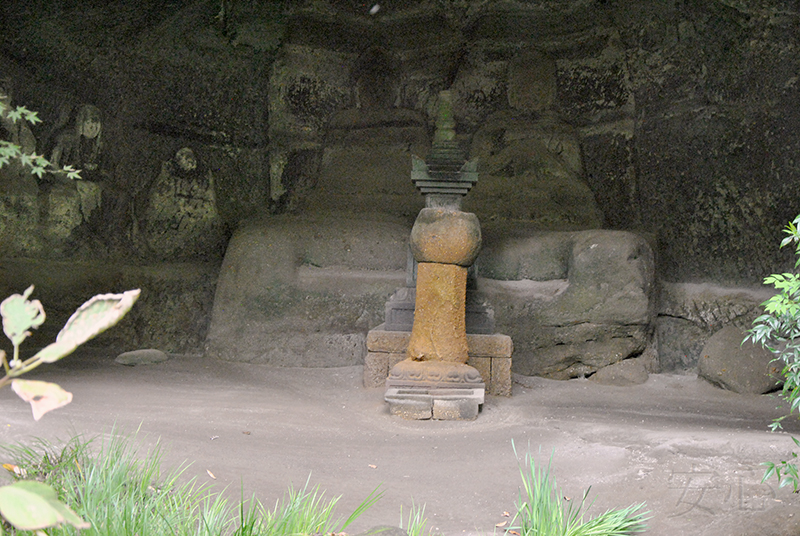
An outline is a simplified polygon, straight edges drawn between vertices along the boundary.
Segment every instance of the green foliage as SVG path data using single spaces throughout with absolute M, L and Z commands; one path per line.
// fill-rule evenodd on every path
M 11 340 L 14 349 L 12 358 L 8 361 L 4 351 L 0 350 L 0 357 L 5 375 L 0 380 L 0 388 L 10 383 L 12 389 L 18 396 L 31 405 L 34 419 L 39 420 L 45 413 L 68 404 L 73 396 L 55 383 L 18 379 L 24 374 L 44 363 L 52 363 L 70 354 L 80 345 L 117 323 L 131 308 L 140 294 L 139 289 L 117 294 L 96 295 L 78 308 L 58 334 L 55 341 L 24 361 L 19 356 L 19 346 L 31 334 L 30 330 L 38 328 L 45 321 L 46 315 L 40 300 L 28 300 L 35 288 L 31 286 L 22 294 L 13 294 L 0 303 L 4 334 Z M 79 528 L 88 528 L 87 524 L 59 501 L 56 492 L 49 486 L 40 482 L 23 480 L 12 485 L 0 487 L 0 515 L 13 526 L 21 530 L 36 530 L 66 524 Z
M 784 487 L 792 484 L 794 493 L 798 493 L 798 482 L 800 482 L 800 476 L 798 472 L 797 460 L 798 456 L 797 452 L 791 451 L 789 460 L 782 460 L 779 462 L 764 462 L 766 469 L 765 473 L 762 478 L 763 482 L 774 476 L 779 480 L 779 487 Z M 800 446 L 800 442 L 796 437 L 791 437 L 796 446 Z
M 2 315 L 4 332 L 11 342 L 14 348 L 14 356 L 6 368 L 6 374 L 10 373 L 8 368 L 16 368 L 20 365 L 19 354 L 19 347 L 26 338 L 31 335 L 30 329 L 38 328 L 45 320 L 46 316 L 40 300 L 29 301 L 28 298 L 35 288 L 31 286 L 21 295 L 15 294 L 5 299 L 0 305 L 0 314 Z
M 19 530 L 38 530 L 58 525 L 69 524 L 76 528 L 81 529 L 89 528 L 89 524 L 85 522 L 76 514 L 65 505 L 59 502 L 56 491 L 46 484 L 35 481 L 23 480 L 10 485 L 0 487 L 0 513 L 5 519 Z
M 10 383 L 14 391 L 24 400 L 31 403 L 36 421 L 49 410 L 62 406 L 71 400 L 71 396 L 56 385 L 45 382 L 26 381 L 17 378 L 44 363 L 52 363 L 70 354 L 79 346 L 117 323 L 131 308 L 138 298 L 141 290 L 137 289 L 118 294 L 96 295 L 76 310 L 56 337 L 56 341 L 42 349 L 33 356 L 23 361 L 19 356 L 19 345 L 32 333 L 28 330 L 38 328 L 44 321 L 46 316 L 42 304 L 37 300 L 28 300 L 35 287 L 31 286 L 21 295 L 15 294 L 5 299 L 0 305 L 4 332 L 14 345 L 14 354 L 11 360 L 7 360 L 5 352 L 0 349 L 0 358 L 5 374 L 0 380 L 0 388 Z
M 59 448 L 54 447 L 50 442 L 39 438 L 33 439 L 30 444 L 2 445 L 0 450 L 6 458 L 14 460 L 14 464 L 4 463 L 3 467 L 12 473 L 15 478 L 35 480 L 58 488 L 62 473 L 68 470 L 78 469 L 89 456 L 92 440 L 86 441 L 80 436 L 75 436 Z
M 265 530 L 259 534 L 282 536 L 326 534 L 342 532 L 380 498 L 383 494 L 376 489 L 364 500 L 344 522 L 334 517 L 335 508 L 339 497 L 328 500 L 324 500 L 324 493 L 320 493 L 318 488 L 308 489 L 308 480 L 302 490 L 294 491 L 291 487 L 288 493 L 281 502 L 276 503 L 274 509 L 270 511 L 263 510 L 261 522 Z
M 46 173 L 64 173 L 68 179 L 80 179 L 80 170 L 75 169 L 71 166 L 65 166 L 59 169 L 55 168 L 47 159 L 40 155 L 23 153 L 19 145 L 0 139 L 0 169 L 15 159 L 24 167 L 28 168 L 32 174 L 36 175 L 40 178 Z M 6 105 L 0 102 L 0 115 L 4 114 L 14 122 L 25 121 L 33 125 L 41 122 L 36 112 L 28 110 L 25 106 L 18 106 L 6 112 Z
M 340 533 L 383 495 L 375 489 L 344 522 L 334 514 L 338 497 L 329 500 L 316 488 L 310 488 L 308 482 L 298 491 L 292 489 L 269 510 L 254 498 L 240 502 L 236 507 L 209 486 L 185 477 L 186 466 L 166 473 L 161 472 L 163 450 L 158 444 L 142 456 L 135 446 L 135 437 L 120 436 L 112 432 L 111 438 L 100 445 L 98 453 L 92 455 L 92 441 L 73 438 L 60 453 L 42 440 L 36 448 L 17 446 L 3 449 L 15 458 L 16 475 L 26 474 L 49 483 L 67 505 L 92 525 L 79 532 L 76 526 L 62 526 L 49 532 L 53 536 L 81 534 L 103 536 L 172 534 L 176 535 L 293 536 Z
M 432 531 L 425 532 L 427 521 L 424 514 L 425 512 L 425 505 L 420 506 L 414 503 L 412 498 L 412 504 L 408 514 L 407 522 L 405 528 L 406 533 L 410 536 L 427 536 L 432 534 Z M 403 529 L 403 512 L 401 506 L 401 513 L 400 528 Z
M 633 505 L 620 510 L 610 510 L 588 521 L 584 521 L 585 511 L 592 506 L 585 503 L 591 487 L 585 491 L 580 501 L 576 503 L 564 496 L 557 486 L 551 473 L 552 455 L 547 467 L 537 467 L 529 451 L 520 465 L 520 472 L 523 484 L 518 501 L 517 512 L 512 521 L 512 530 L 523 536 L 610 536 L 627 535 L 644 532 L 647 512 L 638 512 L 644 507 L 644 503 Z
M 771 285 L 779 292 L 762 304 L 766 313 L 753 320 L 753 326 L 748 332 L 744 340 L 760 344 L 775 355 L 775 360 L 783 363 L 782 375 L 784 379 L 781 395 L 789 404 L 789 410 L 787 414 L 774 420 L 769 427 L 774 431 L 781 429 L 783 420 L 800 410 L 800 273 L 769 274 L 764 280 L 764 284 Z M 778 478 L 780 487 L 791 485 L 796 494 L 800 489 L 800 480 L 796 460 L 798 455 L 792 451 L 790 459 L 777 462 L 768 462 L 764 464 L 767 468 L 762 481 L 772 477 Z M 800 214 L 783 230 L 786 235 L 780 243 L 781 248 L 794 243 L 796 256 L 795 271 L 800 267 Z M 796 445 L 800 445 L 796 438 L 792 438 Z

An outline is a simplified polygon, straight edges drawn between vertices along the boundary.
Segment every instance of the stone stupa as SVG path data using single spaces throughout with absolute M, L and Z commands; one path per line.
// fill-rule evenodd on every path
M 442 91 L 433 146 L 427 161 L 414 157 L 412 164 L 412 181 L 425 197 L 426 205 L 420 212 L 411 231 L 410 244 L 416 267 L 413 323 L 405 351 L 406 358 L 391 367 L 386 380 L 386 398 L 392 414 L 411 419 L 469 420 L 476 418 L 484 399 L 486 386 L 480 370 L 468 364 L 470 353 L 466 322 L 468 270 L 477 257 L 481 246 L 481 231 L 478 219 L 474 214 L 461 211 L 461 201 L 478 179 L 476 161 L 467 161 L 456 140 L 450 91 Z M 507 336 L 485 335 L 501 338 L 502 354 L 507 357 L 510 370 L 511 341 Z M 491 314 L 479 315 L 490 318 Z

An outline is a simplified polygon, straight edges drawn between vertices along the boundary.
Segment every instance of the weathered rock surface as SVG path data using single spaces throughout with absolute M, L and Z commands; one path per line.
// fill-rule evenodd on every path
M 516 373 L 562 379 L 589 375 L 606 366 L 640 354 L 645 350 L 652 331 L 654 307 L 653 294 L 654 263 L 652 253 L 644 239 L 631 233 L 608 231 L 586 231 L 570 233 L 542 233 L 525 238 L 493 235 L 493 239 L 485 238 L 486 248 L 478 259 L 479 287 L 495 308 L 497 330 L 511 336 L 515 346 L 512 368 Z
M 194 258 L 222 258 L 227 240 L 226 230 L 217 209 L 213 174 L 204 166 L 197 170 L 197 163 L 191 149 L 182 149 L 192 154 L 192 169 L 182 169 L 173 158 L 163 164 L 159 175 L 148 188 L 149 196 L 141 220 L 137 222 L 148 254 L 167 260 Z
M 273 159 L 286 157 L 286 165 L 275 178 L 277 187 L 287 190 L 282 199 L 288 210 L 302 209 L 306 211 L 328 210 L 362 212 L 371 212 L 377 209 L 384 213 L 414 217 L 424 203 L 408 179 L 412 154 L 425 155 L 429 149 L 430 142 L 426 115 L 417 110 L 396 106 L 400 80 L 401 59 L 379 47 L 370 47 L 355 60 L 346 81 L 332 72 L 330 61 L 342 61 L 342 55 L 329 52 L 302 58 L 302 62 L 314 62 L 315 76 L 329 76 L 328 83 L 339 88 L 335 91 L 342 98 L 331 103 L 330 117 L 318 131 L 292 129 L 293 121 L 287 124 L 286 136 L 277 136 L 278 140 L 288 139 L 273 148 Z M 302 115 L 302 109 L 288 110 L 287 119 L 293 119 L 296 112 Z M 286 87 L 278 85 L 275 91 L 284 92 Z M 342 108 L 355 102 L 358 106 Z M 287 51 L 291 56 L 291 46 Z
M 208 327 L 219 267 L 216 263 L 177 263 L 153 265 L 132 265 L 74 261 L 55 261 L 24 259 L 3 259 L 0 265 L 0 296 L 5 297 L 14 293 L 20 293 L 33 283 L 35 287 L 32 298 L 41 300 L 48 318 L 25 343 L 28 348 L 42 347 L 54 341 L 57 334 L 77 308 L 96 294 L 116 293 L 137 288 L 143 290 L 135 305 L 119 323 L 88 342 L 83 346 L 118 352 L 122 352 L 138 348 L 158 348 L 167 353 L 198 354 L 202 351 Z
M 92 233 L 72 233 L 85 227 L 75 191 L 39 187 L 39 191 L 5 192 L 0 200 L 0 256 L 57 259 L 104 256 L 110 251 L 129 260 L 136 251 L 126 242 L 132 232 L 131 199 L 143 196 L 162 162 L 189 142 L 215 174 L 219 215 L 232 228 L 255 214 L 296 210 L 308 199 L 312 212 L 323 206 L 327 194 L 351 180 L 353 188 L 337 198 L 341 206 L 386 210 L 412 219 L 421 200 L 408 184 L 403 166 L 412 152 L 424 152 L 437 90 L 451 87 L 460 143 L 484 150 L 497 176 L 485 182 L 484 214 L 513 233 L 520 223 L 503 217 L 548 219 L 532 198 L 518 204 L 504 181 L 538 187 L 559 229 L 597 226 L 648 233 L 659 260 L 659 277 L 669 281 L 711 281 L 719 285 L 756 285 L 765 274 L 791 269 L 792 255 L 776 248 L 781 227 L 796 215 L 795 192 L 800 173 L 794 156 L 800 147 L 798 6 L 786 1 L 592 2 L 397 2 L 369 16 L 359 3 L 342 1 L 240 3 L 221 29 L 204 2 L 185 2 L 171 11 L 112 0 L 92 10 L 79 3 L 44 5 L 31 12 L 20 2 L 9 2 L 3 18 L 0 66 L 16 83 L 15 102 L 38 110 L 46 128 L 57 123 L 60 105 L 89 99 L 106 113 L 103 134 L 110 174 L 97 226 Z M 657 337 L 665 370 L 693 367 L 707 338 L 724 324 L 707 325 L 700 316 L 682 310 L 660 313 Z M 552 250 L 537 267 L 548 276 L 531 278 L 536 289 L 523 279 L 497 277 L 523 294 L 556 290 L 565 275 L 571 248 L 543 239 Z M 370 73 L 379 91 L 387 90 L 390 115 L 365 111 L 358 83 L 359 61 L 377 42 L 391 60 Z M 585 214 L 574 208 L 560 212 L 559 195 L 596 204 Z M 537 176 L 541 163 L 562 171 L 557 188 Z M 155 338 L 158 316 L 142 320 L 139 329 Z M 615 326 L 608 338 L 630 340 L 629 328 Z M 716 311 L 713 301 L 696 303 L 699 311 Z M 527 148 L 542 148 L 537 157 L 526 160 Z M 575 154 L 583 157 L 576 175 Z M 537 52 L 553 62 L 537 61 Z
M 774 293 L 765 288 L 730 288 L 707 284 L 677 283 L 660 283 L 658 316 L 656 322 L 656 336 L 659 361 L 662 371 L 684 370 L 692 369 L 697 365 L 704 345 L 713 334 L 729 324 L 743 330 L 748 329 L 755 318 L 764 312 L 760 305 Z
M 749 341 L 743 343 L 746 332 L 732 325 L 723 328 L 710 337 L 704 346 L 698 364 L 698 375 L 714 384 L 737 393 L 762 394 L 776 390 L 781 384 L 780 373 L 783 365 L 773 361 L 774 357 L 771 352 Z
M 592 381 L 606 385 L 624 386 L 641 384 L 646 382 L 649 376 L 644 364 L 640 358 L 633 358 L 614 363 L 599 370 L 589 378 Z
M 405 283 L 409 226 L 395 220 L 329 214 L 323 217 L 287 217 L 255 222 L 241 228 L 232 237 L 220 273 L 206 348 L 207 355 L 224 359 L 283 366 L 343 366 L 364 363 L 367 330 L 383 321 L 385 302 L 394 291 Z
M 40 210 L 36 195 L 21 195 L 3 194 L 0 198 L 0 217 L 4 223 L 0 228 L 0 250 L 3 256 L 29 256 L 41 255 L 44 249 L 43 237 L 38 233 Z

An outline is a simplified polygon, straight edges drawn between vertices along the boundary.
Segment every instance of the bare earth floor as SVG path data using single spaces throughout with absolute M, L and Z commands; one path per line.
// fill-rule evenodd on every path
M 23 442 L 33 437 L 64 439 L 77 432 L 93 437 L 116 428 L 132 434 L 138 427 L 146 445 L 160 438 L 167 446 L 166 464 L 192 463 L 187 473 L 208 481 L 212 472 L 220 489 L 226 487 L 234 497 L 255 495 L 270 506 L 293 484 L 300 488 L 308 478 L 331 496 L 342 495 L 339 512 L 345 516 L 378 485 L 386 495 L 350 529 L 354 533 L 381 524 L 399 525 L 401 504 L 405 513 L 413 502 L 425 505 L 430 527 L 447 535 L 503 533 L 494 525 L 510 520 L 502 513 L 513 512 L 520 481 L 511 441 L 522 451 L 532 448 L 541 464 L 554 452 L 554 472 L 564 494 L 575 499 L 590 485 L 594 513 L 645 501 L 652 514 L 648 535 L 756 536 L 800 535 L 800 497 L 772 482 L 761 484 L 762 461 L 786 457 L 792 444 L 788 434 L 768 433 L 767 426 L 779 413 L 776 398 L 738 395 L 719 390 L 690 375 L 653 375 L 646 384 L 634 387 L 600 386 L 586 380 L 561 382 L 519 377 L 512 398 L 488 397 L 476 422 L 405 421 L 389 415 L 381 390 L 362 387 L 362 367 L 327 369 L 283 369 L 212 361 L 198 357 L 175 356 L 165 363 L 127 367 L 113 363 L 113 357 L 87 353 L 70 357 L 29 377 L 56 381 L 75 394 L 73 403 L 34 422 L 29 409 L 9 388 L 0 391 L 0 442 Z

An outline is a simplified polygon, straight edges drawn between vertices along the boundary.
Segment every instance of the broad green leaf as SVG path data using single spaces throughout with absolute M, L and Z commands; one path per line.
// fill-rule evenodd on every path
M 77 347 L 77 345 L 56 342 L 48 345 L 35 354 L 34 358 L 36 358 L 45 363 L 52 363 L 72 353 Z
M 131 308 L 138 298 L 140 293 L 139 288 L 119 294 L 106 294 L 94 296 L 75 311 L 56 338 L 56 342 L 44 348 L 33 357 L 45 362 L 50 363 L 58 360 L 72 352 L 79 346 L 117 323 Z
M 764 462 L 760 465 L 764 465 L 767 469 L 766 469 L 761 481 L 763 484 L 767 480 L 773 475 L 777 475 L 777 468 L 775 463 L 771 462 Z
M 64 521 L 57 510 L 52 507 L 49 501 L 38 493 L 17 484 L 0 487 L 0 513 L 7 521 L 20 530 L 36 530 L 58 525 Z M 36 482 L 48 489 L 49 486 Z
M 87 529 L 91 527 L 90 523 L 85 521 L 81 518 L 66 505 L 60 502 L 57 499 L 51 502 L 51 506 L 56 510 L 57 510 L 66 523 L 68 523 L 74 527 L 80 529 Z
M 24 166 L 29 166 L 29 167 L 33 165 L 33 160 L 30 155 L 25 154 L 21 154 L 19 158 L 19 162 Z
M 0 488 L 0 512 L 12 525 L 21 530 L 37 530 L 68 523 L 79 529 L 89 528 L 90 524 L 84 521 L 63 503 L 59 502 L 56 491 L 48 485 L 37 481 L 21 481 Z
M 27 301 L 34 288 L 32 284 L 22 295 L 16 294 L 11 295 L 0 303 L 0 313 L 3 319 L 3 329 L 6 335 L 12 342 L 16 346 L 22 343 L 26 337 L 30 335 L 29 329 L 34 328 L 38 328 L 45 320 L 46 316 L 42 305 L 39 300 Z
M 64 406 L 70 403 L 72 399 L 72 393 L 65 391 L 58 385 L 53 383 L 33 380 L 28 380 L 14 379 L 11 385 L 13 391 L 24 401 L 30 403 L 32 410 L 34 420 L 38 420 L 45 414 L 50 411 Z

